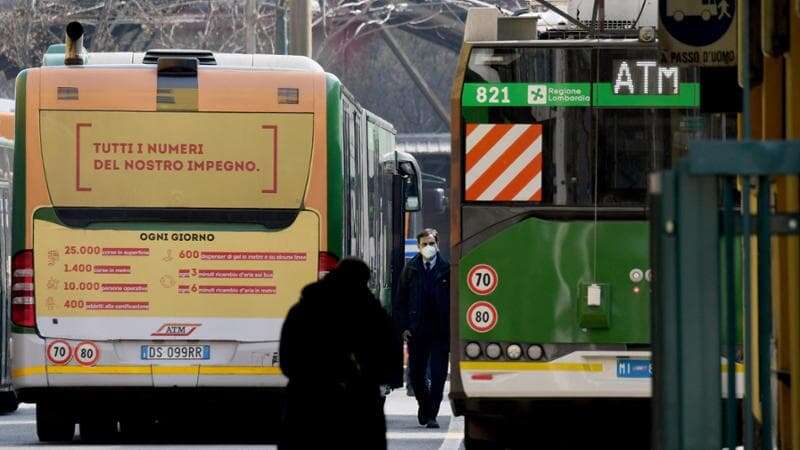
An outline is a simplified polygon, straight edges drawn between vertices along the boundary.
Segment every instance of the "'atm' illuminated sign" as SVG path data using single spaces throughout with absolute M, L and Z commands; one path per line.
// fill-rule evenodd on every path
M 678 95 L 680 83 L 679 68 L 675 66 L 663 66 L 652 60 L 620 60 L 613 63 L 614 76 L 613 91 L 614 95 Z

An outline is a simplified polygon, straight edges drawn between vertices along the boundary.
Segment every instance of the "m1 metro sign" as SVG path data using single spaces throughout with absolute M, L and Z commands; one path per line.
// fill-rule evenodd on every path
M 725 66 L 735 66 L 737 62 L 737 39 L 736 0 L 659 0 L 659 21 L 658 34 L 662 55 L 662 63 L 671 65 L 720 67 Z

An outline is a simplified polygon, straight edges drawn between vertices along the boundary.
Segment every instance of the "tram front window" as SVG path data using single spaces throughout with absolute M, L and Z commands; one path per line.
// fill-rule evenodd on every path
M 475 92 L 475 101 L 466 100 L 462 109 L 465 124 L 540 124 L 542 135 L 542 185 L 541 201 L 532 202 L 537 206 L 600 207 L 645 206 L 647 191 L 647 174 L 670 166 L 673 156 L 686 150 L 685 125 L 704 126 L 697 107 L 697 85 L 693 70 L 657 66 L 657 50 L 631 43 L 627 48 L 551 47 L 473 48 L 466 76 L 464 95 L 468 100 L 474 86 L 496 87 L 496 91 Z

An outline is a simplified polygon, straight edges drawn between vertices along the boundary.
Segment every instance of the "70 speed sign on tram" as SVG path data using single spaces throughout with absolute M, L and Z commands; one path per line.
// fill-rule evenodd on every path
M 467 283 L 470 290 L 477 295 L 484 296 L 491 294 L 496 288 L 499 280 L 497 273 L 493 267 L 487 264 L 479 264 L 472 267 L 468 273 L 467 278 Z

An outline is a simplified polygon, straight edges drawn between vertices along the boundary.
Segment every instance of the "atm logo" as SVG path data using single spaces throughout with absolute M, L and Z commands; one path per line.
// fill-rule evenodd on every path
M 201 326 L 201 324 L 193 323 L 165 323 L 150 336 L 167 336 L 182 337 L 191 335 L 195 330 Z

